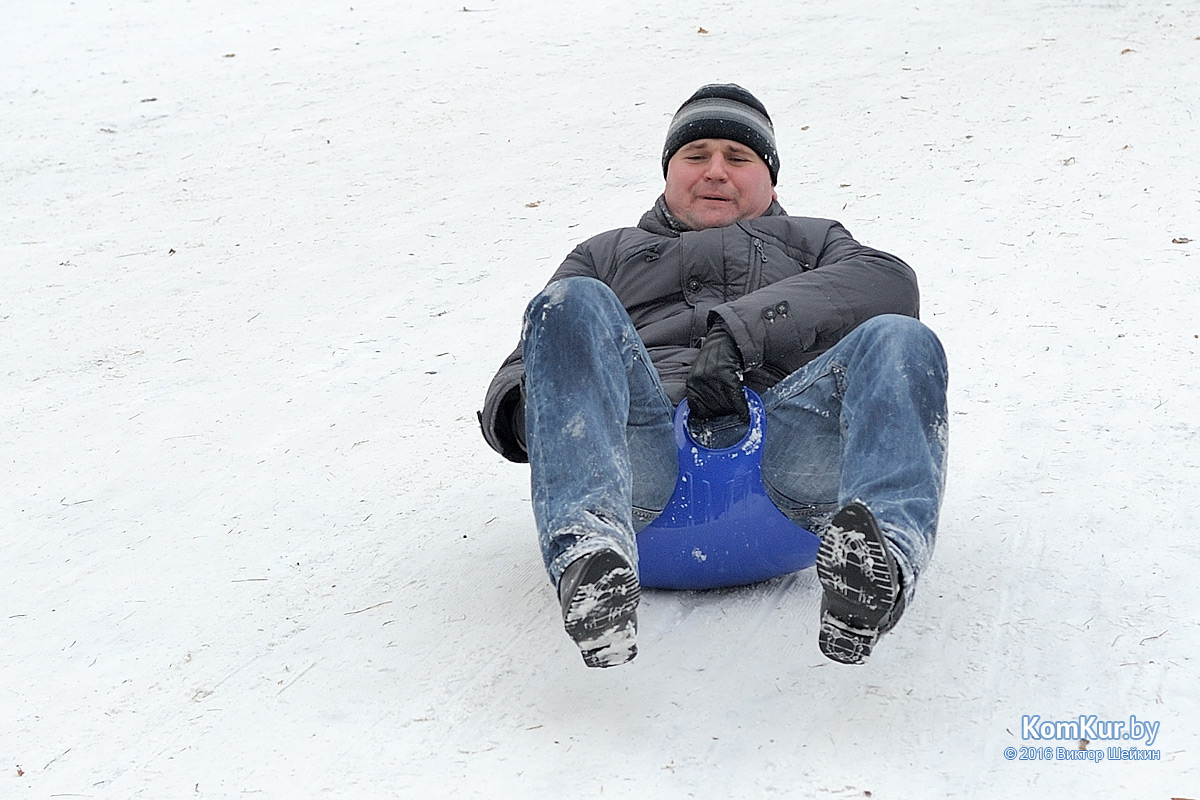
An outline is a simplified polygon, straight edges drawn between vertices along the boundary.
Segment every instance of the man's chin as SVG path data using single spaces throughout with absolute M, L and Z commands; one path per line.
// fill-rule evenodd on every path
M 704 213 L 688 215 L 688 218 L 681 220 L 693 230 L 700 230 L 712 228 L 725 227 L 738 221 L 739 217 L 730 210 L 723 213 Z

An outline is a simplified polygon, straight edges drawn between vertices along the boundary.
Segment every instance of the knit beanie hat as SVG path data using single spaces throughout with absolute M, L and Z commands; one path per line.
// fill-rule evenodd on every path
M 763 104 L 749 92 L 736 84 L 710 84 L 699 89 L 678 109 L 669 126 L 663 152 L 662 165 L 665 178 L 669 160 L 682 146 L 699 139 L 710 138 L 734 140 L 746 146 L 760 156 L 769 168 L 772 184 L 776 184 L 779 168 L 779 160 L 772 122 Z

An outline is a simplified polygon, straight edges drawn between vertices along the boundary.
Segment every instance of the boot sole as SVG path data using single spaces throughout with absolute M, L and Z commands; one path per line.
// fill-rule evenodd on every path
M 823 591 L 819 644 L 822 653 L 832 660 L 847 664 L 863 664 L 882 633 L 881 627 L 897 604 L 899 593 L 899 580 L 895 563 L 888 551 L 886 541 L 869 511 L 862 504 L 851 503 L 835 516 L 828 531 L 823 535 L 817 556 L 816 569 Z
M 580 649 L 585 664 L 589 667 L 600 668 L 620 665 L 630 661 L 637 655 L 636 636 L 637 628 L 636 609 L 640 599 L 640 586 L 634 570 L 621 556 L 610 550 L 592 556 L 569 599 L 563 603 L 563 619 L 565 630 Z

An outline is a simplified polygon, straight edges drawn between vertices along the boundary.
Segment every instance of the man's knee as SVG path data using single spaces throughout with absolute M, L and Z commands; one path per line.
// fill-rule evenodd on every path
M 921 337 L 932 335 L 932 331 L 919 320 L 908 316 L 896 314 L 883 314 L 871 318 L 862 323 L 859 327 L 862 332 L 867 335 L 880 335 L 892 338 L 906 339 L 912 337 Z
M 887 314 L 874 317 L 866 321 L 855 331 L 869 347 L 882 346 L 904 353 L 915 355 L 920 360 L 944 365 L 945 359 L 944 350 L 936 334 L 927 326 L 916 318 L 895 314 Z
M 595 278 L 579 276 L 574 276 L 555 281 L 547 286 L 530 301 L 526 311 L 526 318 L 532 320 L 565 311 L 572 313 L 602 307 L 616 301 L 615 295 L 607 285 Z
M 527 307 L 522 332 L 522 343 L 528 345 L 531 336 L 558 338 L 584 334 L 588 331 L 612 331 L 614 325 L 628 320 L 626 313 L 610 287 L 595 278 L 576 276 L 554 281 L 537 294 Z

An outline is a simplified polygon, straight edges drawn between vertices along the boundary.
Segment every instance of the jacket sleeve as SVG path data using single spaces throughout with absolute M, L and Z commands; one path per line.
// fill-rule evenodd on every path
M 917 317 L 919 312 L 919 291 L 914 270 L 893 255 L 859 244 L 840 223 L 831 222 L 811 269 L 767 285 L 740 298 L 715 307 L 709 316 L 710 325 L 718 317 L 725 323 L 737 343 L 748 371 L 764 367 L 783 376 L 792 373 L 826 350 L 867 319 L 886 313 Z
M 512 422 L 516 414 L 525 415 L 521 388 L 524 378 L 523 351 L 519 342 L 517 347 L 504 361 L 490 383 L 485 396 L 483 409 L 477 413 L 484 438 L 490 447 L 510 461 L 524 463 L 528 461 L 527 450 L 514 431 Z M 547 285 L 563 278 L 574 276 L 598 277 L 592 239 L 577 246 L 554 273 Z

